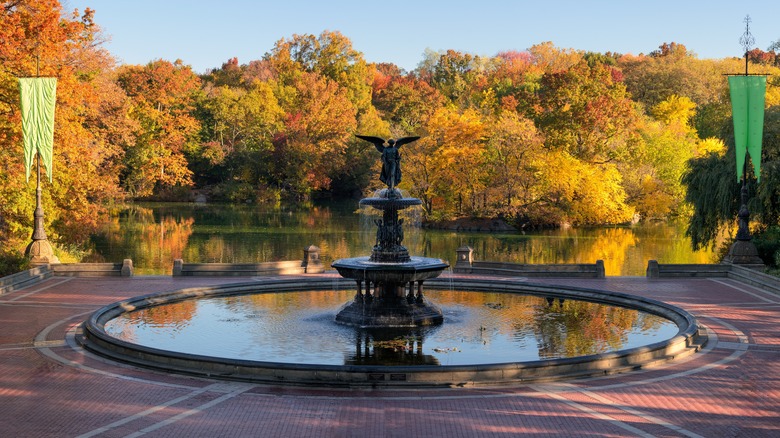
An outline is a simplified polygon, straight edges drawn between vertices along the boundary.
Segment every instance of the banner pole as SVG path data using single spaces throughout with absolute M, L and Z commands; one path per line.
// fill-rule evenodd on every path
M 41 171 L 41 161 L 40 154 L 36 154 L 37 168 L 36 202 L 36 207 L 34 213 L 34 228 L 32 238 L 33 241 L 47 240 L 47 236 L 45 232 L 44 221 L 44 213 L 42 205 Z
M 747 179 L 748 161 L 746 156 L 743 163 L 742 185 L 740 193 L 740 200 L 741 204 L 738 214 L 738 227 L 736 239 L 722 263 L 738 265 L 754 269 L 764 269 L 764 265 L 752 240 L 749 228 L 749 220 L 750 214 L 747 206 L 748 202 L 748 188 Z M 756 41 L 750 32 L 749 26 L 751 21 L 749 16 L 746 16 L 744 21 L 746 26 L 745 32 L 739 40 L 744 49 L 745 57 L 745 81 L 749 75 L 749 54 L 750 48 Z M 748 154 L 752 160 L 760 160 L 760 157 L 753 157 L 752 154 Z M 736 147 L 737 140 L 735 137 L 735 149 Z M 735 136 L 737 131 L 735 122 Z M 746 110 L 749 111 L 749 104 Z

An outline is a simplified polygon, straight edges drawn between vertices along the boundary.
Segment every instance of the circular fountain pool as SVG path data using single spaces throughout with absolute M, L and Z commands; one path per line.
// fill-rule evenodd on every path
M 439 326 L 398 329 L 363 329 L 334 323 L 335 314 L 355 292 L 348 288 L 350 282 L 319 278 L 244 283 L 140 297 L 100 309 L 85 325 L 84 346 L 100 353 L 137 364 L 181 372 L 254 381 L 351 385 L 463 385 L 514 382 L 619 372 L 670 359 L 691 351 L 690 345 L 701 342 L 694 318 L 680 309 L 658 302 L 623 294 L 491 280 L 456 281 L 451 291 L 449 280 L 432 280 L 427 296 L 441 308 L 445 322 Z

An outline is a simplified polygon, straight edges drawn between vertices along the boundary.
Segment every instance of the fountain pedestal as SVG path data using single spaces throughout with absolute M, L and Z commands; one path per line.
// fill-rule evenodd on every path
M 378 197 L 361 199 L 360 205 L 366 205 L 383 211 L 383 220 L 376 220 L 377 230 L 377 240 L 370 257 L 360 257 L 336 260 L 332 265 L 342 277 L 356 280 L 357 291 L 354 300 L 339 312 L 336 317 L 337 322 L 364 327 L 404 327 L 440 324 L 444 320 L 441 311 L 435 306 L 427 302 L 424 296 L 423 285 L 425 280 L 438 277 L 443 270 L 450 266 L 439 259 L 410 256 L 407 249 L 402 245 L 403 237 L 403 219 L 398 219 L 398 211 L 412 206 L 421 205 L 421 200 L 414 198 L 403 198 L 398 190 L 392 189 L 381 190 Z

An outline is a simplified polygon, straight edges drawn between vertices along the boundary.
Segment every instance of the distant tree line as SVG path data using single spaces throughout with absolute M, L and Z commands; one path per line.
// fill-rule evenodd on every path
M 737 186 L 734 177 L 724 177 L 733 141 L 729 138 L 730 106 L 725 73 L 744 72 L 744 59 L 701 60 L 680 43 L 665 43 L 649 54 L 595 53 L 557 47 L 548 42 L 486 58 L 452 50 L 425 53 L 418 67 L 410 73 L 390 63 L 369 64 L 344 35 L 334 31 L 282 38 L 259 59 L 240 64 L 236 57 L 200 76 L 182 61 L 155 60 L 145 65 L 119 65 L 101 45 L 103 37 L 90 9 L 65 13 L 57 0 L 3 1 L 0 17 L 0 235 L 7 242 L 24 241 L 32 226 L 33 182 L 25 181 L 21 155 L 21 129 L 16 78 L 37 74 L 59 77 L 55 135 L 54 182 L 44 190 L 49 236 L 64 244 L 82 242 L 109 208 L 128 199 L 185 200 L 200 192 L 214 201 L 272 203 L 307 201 L 313 197 L 358 197 L 379 187 L 377 151 L 354 134 L 394 137 L 417 135 L 422 139 L 401 149 L 404 176 L 401 188 L 422 200 L 426 220 L 444 220 L 463 216 L 501 218 L 521 227 L 616 224 L 693 214 L 695 243 L 708 244 L 729 221 Z M 780 102 L 780 41 L 766 50 L 749 51 L 751 73 L 768 73 L 767 118 L 772 124 Z M 702 186 L 703 172 L 723 172 L 723 189 L 717 209 L 706 210 L 696 197 L 710 197 L 711 181 Z M 777 195 L 767 187 L 760 194 L 760 224 L 776 221 Z M 767 181 L 773 181 L 778 144 L 768 142 Z

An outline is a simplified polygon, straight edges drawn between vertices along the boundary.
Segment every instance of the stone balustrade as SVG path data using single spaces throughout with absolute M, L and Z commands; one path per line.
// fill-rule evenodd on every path
M 280 275 L 288 275 L 305 274 L 305 269 L 300 261 L 289 261 L 269 262 L 253 264 L 231 263 L 186 263 L 181 259 L 174 260 L 173 273 L 173 277 L 190 276 L 257 276 Z
M 186 263 L 181 259 L 174 260 L 173 277 L 188 276 L 257 276 L 280 275 L 292 275 L 318 273 L 325 271 L 320 259 L 320 250 L 317 246 L 311 245 L 303 249 L 303 261 L 282 261 L 258 263 Z
M 534 277 L 605 278 L 604 263 L 600 259 L 593 264 L 521 264 L 473 260 L 473 248 L 462 247 L 457 249 L 457 259 L 452 272 L 460 274 Z M 185 263 L 180 258 L 174 261 L 173 276 L 258 276 L 291 275 L 324 272 L 319 248 L 313 245 L 305 248 L 303 260 L 272 262 L 253 264 L 204 263 Z M 730 278 L 780 295 L 780 278 L 755 270 L 732 264 L 662 264 L 650 259 L 646 273 L 648 279 L 692 277 L 707 278 Z M 53 276 L 92 277 L 133 277 L 133 264 L 131 259 L 126 259 L 121 263 L 72 263 L 44 265 L 0 278 L 0 295 L 28 287 Z
M 473 256 L 473 251 L 471 247 L 466 246 L 457 249 L 457 260 L 453 269 L 454 273 L 481 275 L 516 276 L 531 277 L 605 278 L 604 262 L 598 259 L 594 264 L 526 264 L 480 261 L 474 261 Z
M 128 277 L 133 277 L 133 264 L 131 259 L 124 259 L 122 263 L 72 263 L 52 264 L 48 265 L 54 276 L 92 277 L 107 277 L 111 276 Z

